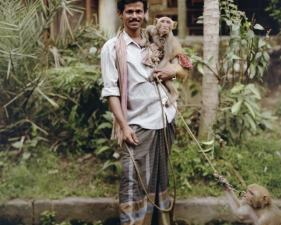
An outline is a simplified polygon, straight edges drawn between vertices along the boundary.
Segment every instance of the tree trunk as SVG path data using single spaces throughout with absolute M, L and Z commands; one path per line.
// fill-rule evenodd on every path
M 218 0 L 204 0 L 204 12 L 203 16 L 204 22 L 204 43 L 203 58 L 208 61 L 213 55 L 214 61 L 210 66 L 213 71 L 217 72 L 216 65 L 217 61 L 218 63 L 219 45 L 219 21 L 220 15 L 219 8 L 219 4 Z M 213 122 L 215 122 L 216 118 L 216 112 L 218 104 L 218 89 L 217 78 L 215 74 L 211 70 L 204 66 L 204 72 L 202 84 L 202 103 L 201 116 L 199 128 L 199 135 L 204 136 L 208 131 L 208 127 L 212 127 Z
M 187 25 L 186 16 L 186 0 L 178 0 L 178 38 L 184 40 L 186 37 L 186 23 Z

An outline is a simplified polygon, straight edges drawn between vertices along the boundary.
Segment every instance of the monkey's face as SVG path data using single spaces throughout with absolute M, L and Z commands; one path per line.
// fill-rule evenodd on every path
M 243 198 L 243 202 L 248 204 L 251 205 L 253 204 L 253 201 L 255 197 L 254 193 L 248 189 L 247 188 L 247 192 L 244 194 Z
M 123 20 L 124 26 L 126 32 L 134 31 L 140 28 L 143 22 L 145 15 L 143 2 L 137 2 L 135 3 L 126 4 L 123 12 L 118 11 L 118 16 Z
M 252 184 L 248 186 L 247 191 L 243 198 L 243 202 L 244 202 L 250 205 L 255 208 L 262 208 L 266 206 L 271 204 L 271 198 L 269 192 L 263 187 L 259 185 L 255 184 Z
M 172 25 L 173 21 L 170 18 L 164 17 L 160 19 L 159 20 L 157 26 L 158 29 L 160 34 L 162 35 L 160 36 L 162 36 L 169 33 L 172 29 Z

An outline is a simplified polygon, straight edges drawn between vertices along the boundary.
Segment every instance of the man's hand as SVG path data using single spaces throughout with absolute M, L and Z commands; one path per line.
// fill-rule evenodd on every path
M 172 69 L 168 68 L 164 68 L 166 67 L 159 69 L 155 69 L 154 72 L 154 76 L 157 76 L 158 77 L 160 81 L 165 81 L 173 79 L 175 77 L 175 73 Z
M 126 119 L 125 119 L 122 111 L 121 106 L 120 100 L 118 96 L 110 96 L 109 99 L 110 107 L 123 133 L 123 140 L 130 144 L 132 144 L 136 146 L 138 145 L 138 141 L 136 135 L 134 131 L 127 123 Z
M 138 141 L 136 135 L 134 131 L 131 127 L 127 125 L 127 126 L 122 129 L 123 133 L 123 140 L 130 144 L 137 146 L 138 145 Z

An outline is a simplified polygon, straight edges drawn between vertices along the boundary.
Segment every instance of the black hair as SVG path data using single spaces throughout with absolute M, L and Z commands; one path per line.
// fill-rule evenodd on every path
M 117 9 L 122 13 L 124 10 L 126 4 L 134 3 L 138 2 L 142 2 L 144 6 L 144 12 L 147 12 L 148 8 L 148 1 L 146 0 L 118 0 L 117 5 Z

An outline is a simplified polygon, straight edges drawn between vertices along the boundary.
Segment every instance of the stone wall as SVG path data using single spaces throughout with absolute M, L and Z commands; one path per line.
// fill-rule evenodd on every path
M 31 201 L 16 200 L 10 201 L 4 204 L 0 204 L 0 224 L 7 225 L 16 225 L 20 224 L 25 225 L 40 225 L 40 218 L 42 213 L 47 211 L 51 212 L 55 212 L 56 218 L 56 223 L 62 223 L 63 221 L 78 222 L 94 223 L 100 220 L 105 225 L 120 225 L 118 200 L 111 198 L 87 198 L 71 197 L 59 200 L 41 200 Z M 181 200 L 177 200 L 174 211 L 174 217 L 181 225 L 180 221 L 187 220 L 191 224 L 207 224 L 213 222 L 230 222 L 237 225 L 240 224 L 232 212 L 225 197 L 208 197 L 206 198 L 194 198 Z M 272 202 L 280 208 L 281 204 L 280 200 L 276 200 Z

